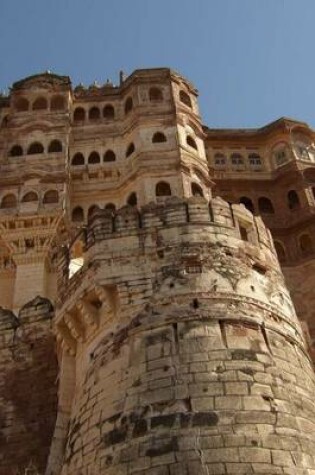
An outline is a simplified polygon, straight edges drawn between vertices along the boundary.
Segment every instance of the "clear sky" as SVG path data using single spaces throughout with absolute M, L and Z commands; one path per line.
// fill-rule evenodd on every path
M 6 89 L 16 80 L 48 69 L 59 74 L 70 75 L 74 84 L 81 82 L 87 85 L 96 80 L 101 83 L 108 78 L 117 83 L 120 68 L 129 73 L 138 68 L 167 66 L 179 71 L 195 84 L 199 91 L 201 109 L 204 122 L 211 127 L 253 127 L 263 125 L 282 116 L 288 116 L 305 121 L 315 128 L 315 61 L 314 54 L 315 32 L 315 0 L 81 0 L 0 0 L 0 89 Z

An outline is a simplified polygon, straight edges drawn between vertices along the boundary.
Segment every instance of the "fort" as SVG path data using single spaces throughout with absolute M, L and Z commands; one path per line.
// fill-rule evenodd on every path
M 70 78 L 47 72 L 26 78 L 13 84 L 8 95 L 0 95 L 0 475 L 226 475 L 249 474 L 315 475 L 315 377 L 313 365 L 315 357 L 315 158 L 314 131 L 305 123 L 285 117 L 258 129 L 213 129 L 202 124 L 195 86 L 173 70 L 161 68 L 137 70 L 127 77 L 121 74 L 119 86 L 111 84 L 72 87 Z

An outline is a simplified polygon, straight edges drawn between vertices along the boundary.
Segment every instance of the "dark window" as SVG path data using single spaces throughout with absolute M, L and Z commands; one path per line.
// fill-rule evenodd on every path
M 284 245 L 280 242 L 278 241 L 274 241 L 275 248 L 278 258 L 281 263 L 286 261 L 286 254 Z
M 34 102 L 32 108 L 34 110 L 44 110 L 48 108 L 48 104 L 46 99 L 43 97 L 38 97 Z
M 44 153 L 44 148 L 42 144 L 38 142 L 35 142 L 31 144 L 28 149 L 27 152 L 28 155 L 35 154 L 39 154 Z
M 232 165 L 243 165 L 244 161 L 244 160 L 241 154 L 235 153 L 234 152 L 231 156 L 231 161 Z
M 49 145 L 48 150 L 49 153 L 53 153 L 62 152 L 62 143 L 58 140 L 52 140 Z
M 18 99 L 17 100 L 15 103 L 15 107 L 18 112 L 22 112 L 30 110 L 29 109 L 29 102 L 26 98 L 22 98 L 22 97 Z
M 167 141 L 166 136 L 161 132 L 157 132 L 153 135 L 152 139 L 152 143 L 162 143 Z
M 65 100 L 63 96 L 53 96 L 51 100 L 51 110 L 64 110 L 65 106 Z
M 81 107 L 79 107 L 75 109 L 73 116 L 73 118 L 75 122 L 80 121 L 84 121 L 85 119 L 85 110 Z
M 216 153 L 214 157 L 214 162 L 215 166 L 222 166 L 226 165 L 226 158 L 224 154 L 220 153 Z
M 104 162 L 112 162 L 116 160 L 116 157 L 115 153 L 111 150 L 107 150 L 105 153 L 103 158 Z
M 92 120 L 99 120 L 101 116 L 100 109 L 97 107 L 92 107 L 89 111 L 89 119 Z
M 9 116 L 7 115 L 3 117 L 1 125 L 3 127 L 7 127 L 8 125 L 9 120 Z
M 137 196 L 135 192 L 134 192 L 130 194 L 127 201 L 127 204 L 131 206 L 137 206 Z
M 252 200 L 249 198 L 244 196 L 240 198 L 239 203 L 244 205 L 247 209 L 253 213 L 254 213 L 254 206 Z
M 82 222 L 84 219 L 84 213 L 82 207 L 78 206 L 74 208 L 72 212 L 72 221 L 75 222 Z
M 192 108 L 192 105 L 190 97 L 185 91 L 181 90 L 179 94 L 180 101 L 186 105 L 187 106 L 191 108 Z
M 260 155 L 256 153 L 252 153 L 248 155 L 250 165 L 255 167 L 256 166 L 261 166 L 262 163 Z
M 186 141 L 188 145 L 196 150 L 197 150 L 197 145 L 194 139 L 189 135 L 186 137 Z
M 88 163 L 91 164 L 96 164 L 100 163 L 100 156 L 98 152 L 93 151 L 89 156 L 88 159 Z
M 59 200 L 59 196 L 57 191 L 55 190 L 50 190 L 46 192 L 43 199 L 43 203 L 47 204 L 52 203 L 58 203 Z
M 202 188 L 198 184 L 193 182 L 191 185 L 191 191 L 193 196 L 197 196 L 202 197 L 204 196 Z
M 125 103 L 125 114 L 128 114 L 133 108 L 133 101 L 131 97 L 128 97 Z
M 300 208 L 300 202 L 299 197 L 296 191 L 294 190 L 290 190 L 288 193 L 287 197 L 288 207 L 292 210 Z
M 248 241 L 248 232 L 246 228 L 242 226 L 239 227 L 241 238 L 244 241 Z
M 165 196 L 171 196 L 171 188 L 169 184 L 169 183 L 161 181 L 162 182 L 157 183 L 156 188 L 156 196 L 160 197 Z
M 23 197 L 21 201 L 25 203 L 32 202 L 36 202 L 38 201 L 38 197 L 37 193 L 33 192 L 27 192 Z
M 271 200 L 265 197 L 260 197 L 258 200 L 258 204 L 259 212 L 266 214 L 274 214 L 274 208 L 272 203 Z
M 1 201 L 1 208 L 3 209 L 16 208 L 17 204 L 17 200 L 15 195 L 13 194 L 8 194 L 4 196 Z
M 314 199 L 315 199 L 315 188 L 313 185 L 312 190 L 312 191 Z
M 85 161 L 84 157 L 82 153 L 77 153 L 73 156 L 71 164 L 75 166 L 84 165 Z
M 23 151 L 22 147 L 18 145 L 14 145 L 10 150 L 9 155 L 12 157 L 22 156 L 23 155 Z
M 156 87 L 151 87 L 149 91 L 149 97 L 150 101 L 155 102 L 162 102 L 163 100 L 163 95 L 162 90 Z
M 106 105 L 103 109 L 103 117 L 106 119 L 113 119 L 115 116 L 115 111 L 113 106 L 111 105 Z
M 300 237 L 299 241 L 301 252 L 303 256 L 307 256 L 313 253 L 313 243 L 311 238 L 308 234 L 304 234 Z
M 133 152 L 134 154 L 135 148 L 135 147 L 133 143 L 130 143 L 127 149 L 126 153 L 126 157 L 129 157 Z

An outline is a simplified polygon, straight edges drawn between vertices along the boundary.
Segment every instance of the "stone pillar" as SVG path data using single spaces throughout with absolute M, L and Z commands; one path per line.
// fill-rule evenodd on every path
M 79 281 L 70 281 L 57 313 L 56 330 L 62 348 L 76 359 L 76 388 L 72 402 L 70 423 L 61 475 L 81 473 L 112 475 L 195 475 L 276 474 L 313 475 L 315 471 L 315 434 L 314 371 L 306 350 L 302 332 L 277 261 L 270 235 L 259 218 L 255 218 L 240 205 L 230 206 L 221 199 L 213 199 L 210 206 L 202 198 L 166 203 L 165 208 L 151 206 L 142 211 L 139 227 L 132 211 L 122 210 L 116 214 L 114 231 L 106 225 L 108 217 L 100 212 L 89 224 L 86 259 Z
M 15 256 L 16 269 L 16 273 L 14 289 L 13 308 L 16 312 L 25 304 L 38 295 L 43 297 L 47 297 L 47 272 L 45 256 L 43 255 L 28 256 L 21 255 L 23 256 Z

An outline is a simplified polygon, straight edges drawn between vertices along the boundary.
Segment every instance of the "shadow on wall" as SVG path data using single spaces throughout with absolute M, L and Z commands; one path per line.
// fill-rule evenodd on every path
M 55 340 L 50 326 L 55 311 L 50 301 L 41 297 L 37 297 L 22 308 L 17 318 L 11 311 L 0 308 L 0 370 L 3 375 L 3 384 L 0 388 L 0 449 L 0 475 L 12 475 L 28 473 L 33 474 L 44 473 L 54 428 L 57 410 L 57 382 L 58 368 L 55 347 Z M 2 450 L 6 457 L 1 457 Z

